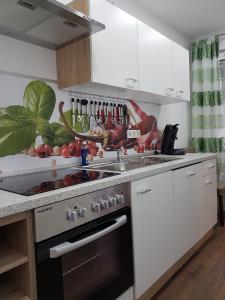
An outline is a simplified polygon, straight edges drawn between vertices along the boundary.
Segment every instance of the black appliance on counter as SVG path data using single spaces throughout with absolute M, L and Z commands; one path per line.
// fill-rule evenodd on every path
M 177 140 L 178 125 L 180 124 L 170 125 L 172 124 L 167 124 L 164 130 L 162 138 L 161 149 L 161 153 L 167 155 L 184 155 L 185 153 L 184 149 L 174 149 L 174 145 L 176 138 Z
M 35 209 L 34 213 L 35 225 L 36 259 L 37 280 L 38 300 L 114 300 L 134 285 L 132 240 L 131 219 L 130 198 L 127 184 L 122 184 L 116 186 L 69 199 L 61 202 Z

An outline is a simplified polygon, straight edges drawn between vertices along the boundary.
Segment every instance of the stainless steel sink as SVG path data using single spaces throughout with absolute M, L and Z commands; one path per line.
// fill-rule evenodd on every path
M 92 165 L 87 167 L 88 169 L 101 170 L 117 172 L 122 172 L 129 171 L 135 169 L 152 165 L 164 163 L 175 160 L 180 159 L 178 158 L 169 158 L 150 156 L 144 156 L 142 157 L 132 158 L 124 160 L 120 162 L 111 162 L 99 164 Z

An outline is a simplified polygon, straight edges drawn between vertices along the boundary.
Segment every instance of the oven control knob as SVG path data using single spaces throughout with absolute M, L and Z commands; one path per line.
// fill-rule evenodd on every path
M 68 209 L 67 212 L 67 219 L 71 221 L 77 221 L 78 217 L 78 214 L 76 210 L 72 209 Z
M 117 206 L 117 198 L 115 197 L 109 197 L 108 199 L 110 200 L 108 200 L 111 207 L 113 207 Z
M 98 203 L 92 203 L 91 207 L 93 212 L 95 212 L 100 213 L 101 211 L 101 205 Z
M 100 200 L 101 207 L 104 209 L 109 209 L 109 201 L 107 200 Z
M 85 217 L 86 215 L 86 213 L 87 209 L 82 207 L 80 208 L 78 208 L 78 215 L 81 217 Z
M 124 204 L 125 201 L 124 196 L 125 195 L 119 194 L 116 195 L 117 203 L 120 204 Z

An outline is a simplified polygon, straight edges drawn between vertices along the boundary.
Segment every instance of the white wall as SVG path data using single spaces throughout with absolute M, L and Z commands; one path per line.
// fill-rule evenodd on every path
M 56 67 L 56 62 L 55 51 L 49 50 L 0 35 L 0 74 L 15 76 L 11 79 L 7 75 L 7 82 L 1 78 L 2 82 L 1 86 L 6 85 L 6 91 L 13 87 L 14 89 L 19 91 L 24 84 L 21 83 L 24 78 L 31 79 L 40 78 L 50 82 L 56 82 L 57 78 Z M 156 105 L 151 105 L 149 108 L 156 117 L 158 117 L 160 130 L 164 128 L 165 124 L 170 123 L 180 123 L 180 129 L 178 133 L 178 137 L 177 146 L 184 147 L 189 145 L 190 137 L 190 113 L 189 104 L 183 103 L 185 104 L 171 104 L 160 107 Z M 114 0 L 113 2 L 120 7 L 144 22 L 148 24 L 155 29 L 181 45 L 187 48 L 189 43 L 188 40 L 157 18 L 153 16 L 148 12 L 142 8 L 133 0 Z M 0 91 L 0 98 L 5 97 L 3 90 L 2 88 Z M 57 94 L 58 93 L 56 84 L 54 88 Z M 22 81 L 17 77 L 23 78 Z M 9 102 L 13 101 L 12 97 Z
M 50 81 L 57 81 L 56 64 L 56 52 L 51 50 L 27 43 L 1 35 L 0 36 L 0 73 L 26 77 L 29 78 L 37 78 L 44 79 Z

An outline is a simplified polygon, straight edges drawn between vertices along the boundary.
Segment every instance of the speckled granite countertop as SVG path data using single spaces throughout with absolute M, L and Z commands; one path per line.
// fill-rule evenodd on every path
M 135 181 L 154 175 L 178 168 L 201 162 L 205 160 L 211 159 L 216 157 L 216 154 L 211 153 L 207 154 L 199 153 L 193 154 L 187 154 L 180 159 L 160 164 L 145 167 L 122 173 L 115 176 L 99 180 L 65 188 L 32 196 L 24 196 L 0 190 L 0 218 L 39 207 L 50 204 L 81 195 L 122 183 Z

